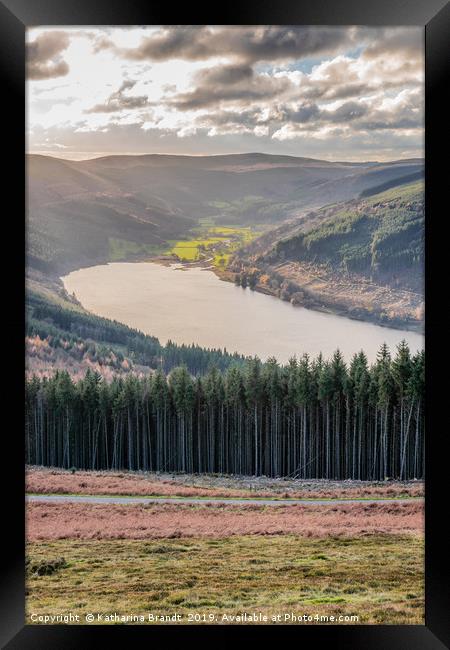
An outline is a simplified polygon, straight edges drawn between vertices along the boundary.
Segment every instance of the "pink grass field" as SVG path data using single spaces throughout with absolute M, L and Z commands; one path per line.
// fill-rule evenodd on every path
M 28 541 L 67 539 L 146 539 L 192 537 L 225 537 L 233 535 L 269 535 L 292 534 L 310 537 L 324 537 L 333 536 L 358 537 L 374 534 L 395 534 L 418 535 L 423 533 L 424 525 L 423 504 L 419 502 L 363 504 L 261 506 L 257 505 L 182 505 L 178 504 L 112 505 L 77 503 L 31 503 L 27 503 L 26 530 Z
M 73 474 L 68 471 L 57 469 L 29 467 L 26 472 L 26 492 L 40 494 L 86 494 L 201 497 L 259 497 L 320 498 L 386 498 L 399 496 L 420 497 L 424 495 L 423 482 L 411 482 L 407 483 L 393 482 L 380 483 L 333 481 L 285 481 L 281 479 L 247 479 L 228 477 L 221 479 L 215 479 L 208 477 L 177 476 L 123 472 L 77 471 Z M 222 481 L 225 485 L 214 485 L 214 481 Z M 252 483 L 252 489 L 245 488 L 246 483 Z M 203 484 L 210 480 L 210 485 Z

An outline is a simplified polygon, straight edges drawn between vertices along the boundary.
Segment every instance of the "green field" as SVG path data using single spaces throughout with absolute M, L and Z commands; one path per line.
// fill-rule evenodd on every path
M 160 254 L 164 251 L 164 248 L 156 245 L 144 244 L 140 244 L 135 242 L 113 238 L 109 238 L 109 258 L 111 262 L 123 261 L 131 258 L 129 257 L 147 255 L 152 256 Z
M 207 220 L 199 220 L 199 226 L 191 231 L 191 236 L 178 240 L 169 240 L 167 245 L 159 245 L 141 244 L 131 241 L 113 238 L 109 238 L 109 261 L 114 262 L 123 261 L 135 257 L 151 257 L 172 255 L 184 262 L 194 262 L 202 260 L 212 259 L 214 266 L 225 268 L 233 252 L 253 239 L 262 231 L 256 227 L 226 226 L 214 225 L 213 220 Z
M 61 612 L 72 612 L 81 616 L 82 624 L 87 613 L 149 614 L 182 615 L 181 623 L 198 623 L 204 620 L 188 620 L 196 614 L 207 617 L 205 622 L 224 623 L 223 615 L 231 616 L 243 613 L 262 613 L 268 616 L 289 613 L 312 616 L 359 616 L 358 624 L 424 624 L 423 540 L 416 536 L 379 535 L 355 538 L 312 538 L 289 535 L 237 536 L 221 538 L 192 538 L 145 540 L 72 540 L 44 541 L 28 544 L 27 622 L 31 622 L 31 614 L 49 615 Z M 44 567 L 59 559 L 61 566 L 49 575 L 39 575 L 35 567 Z
M 225 268 L 233 252 L 253 239 L 260 234 L 260 230 L 254 227 L 229 226 L 211 225 L 212 221 L 207 224 L 203 221 L 199 228 L 194 230 L 192 239 L 186 239 L 170 242 L 171 246 L 165 253 L 175 255 L 182 261 L 192 262 L 202 260 L 212 259 L 214 265 L 220 267 Z

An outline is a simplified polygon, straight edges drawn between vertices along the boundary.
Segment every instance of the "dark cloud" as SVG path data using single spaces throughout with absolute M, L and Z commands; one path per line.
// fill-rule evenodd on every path
M 188 60 L 205 60 L 212 57 L 225 55 L 250 63 L 261 61 L 283 61 L 328 53 L 341 48 L 350 47 L 354 44 L 359 28 L 309 26 L 239 27 L 181 27 L 164 28 L 144 38 L 138 46 L 133 48 L 118 48 L 109 37 L 99 40 L 96 45 L 97 50 L 108 48 L 127 59 L 160 61 L 177 58 Z
M 311 126 L 319 126 L 325 124 L 348 123 L 359 119 L 368 114 L 368 109 L 367 105 L 357 102 L 351 101 L 343 104 L 336 109 L 332 110 L 321 109 L 316 103 L 300 105 L 294 109 L 287 107 L 279 107 L 274 111 L 265 119 L 261 119 L 261 113 L 256 111 L 254 112 L 247 111 L 247 124 L 250 123 L 250 115 L 253 119 L 253 126 L 271 123 L 278 126 L 288 123 L 299 124 L 307 124 L 311 129 Z M 224 114 L 222 114 L 222 123 L 224 118 Z M 210 117 L 212 122 L 214 117 Z
M 136 81 L 130 80 L 125 80 L 119 89 L 110 95 L 104 104 L 99 104 L 87 110 L 86 113 L 110 113 L 125 110 L 142 108 L 148 106 L 148 100 L 147 96 L 130 96 L 125 94 L 125 91 L 129 90 L 135 86 Z
M 134 48 L 130 48 L 116 49 L 126 58 L 133 60 L 149 60 L 158 61 L 176 58 L 180 58 L 192 60 L 206 59 L 212 56 L 213 50 L 211 46 L 211 33 L 209 29 L 205 27 L 182 27 L 184 26 L 165 29 L 143 39 L 138 47 Z
M 424 46 L 424 30 L 421 30 L 416 27 L 402 27 L 396 28 L 391 27 L 380 30 L 379 36 L 371 41 L 366 48 L 363 54 L 365 58 L 377 58 L 381 56 L 389 56 L 395 53 L 415 59 L 421 58 Z
M 230 110 L 221 110 L 201 116 L 196 119 L 196 124 L 202 127 L 211 127 L 216 128 L 236 126 L 237 127 L 244 127 L 250 130 L 259 125 L 263 125 L 270 120 L 264 117 L 260 111 L 256 109 L 251 110 L 236 111 Z
M 33 41 L 27 45 L 27 76 L 29 79 L 40 80 L 63 76 L 68 74 L 69 68 L 67 62 L 62 59 L 61 54 L 70 45 L 70 40 L 67 33 L 55 31 L 57 32 L 45 32 L 40 35 Z
M 373 83 L 360 81 L 350 82 L 343 82 L 335 85 L 331 85 L 321 82 L 316 82 L 302 86 L 301 91 L 302 98 L 313 101 L 335 101 L 350 98 L 355 98 L 375 93 L 376 92 L 409 87 L 416 87 L 418 83 L 417 79 L 412 79 L 405 78 L 404 82 L 398 79 L 383 78 L 378 81 Z
M 367 104 L 359 103 L 360 102 L 351 101 L 343 104 L 335 110 L 327 111 L 322 111 L 322 117 L 333 123 L 347 123 L 351 121 L 357 120 L 366 115 L 369 110 Z
M 183 93 L 171 100 L 171 104 L 180 110 L 200 109 L 228 102 L 238 103 L 282 99 L 286 92 L 290 92 L 292 100 L 298 99 L 310 103 L 344 100 L 394 89 L 418 86 L 421 73 L 419 61 L 390 60 L 386 63 L 382 60 L 371 61 L 365 68 L 357 65 L 356 60 L 350 57 L 339 56 L 325 65 L 320 75 L 281 71 L 277 75 L 273 72 L 258 73 L 247 63 L 221 66 L 199 71 L 193 78 L 193 90 Z
M 245 65 L 225 65 L 205 70 L 199 71 L 195 77 L 195 81 L 205 84 L 221 84 L 230 85 L 249 80 L 253 77 L 253 70 L 251 66 L 243 64 Z
M 309 104 L 298 107 L 296 110 L 287 109 L 282 112 L 284 120 L 291 122 L 300 123 L 307 123 L 318 119 L 320 115 L 320 110 L 316 104 Z
M 143 38 L 137 47 L 125 48 L 116 46 L 109 36 L 98 38 L 94 46 L 95 51 L 110 49 L 126 59 L 140 61 L 163 61 L 176 58 L 194 61 L 225 55 L 252 64 L 262 61 L 278 62 L 305 58 L 343 51 L 359 46 L 366 47 L 365 53 L 368 58 L 399 52 L 415 58 L 420 57 L 423 46 L 423 36 L 417 28 L 412 27 L 386 28 L 364 27 L 292 26 L 222 26 L 213 28 L 209 26 L 176 26 L 162 28 Z
M 240 103 L 252 101 L 264 101 L 279 97 L 292 88 L 292 82 L 286 77 L 276 77 L 264 74 L 255 76 L 249 74 L 247 67 L 236 67 L 230 66 L 202 72 L 196 76 L 196 81 L 200 84 L 192 91 L 178 95 L 169 103 L 179 110 L 190 110 L 204 108 L 220 104 L 224 102 L 233 102 Z M 227 79 L 226 83 L 220 79 Z
M 375 110 L 367 112 L 365 119 L 358 122 L 358 126 L 360 130 L 374 131 L 393 130 L 406 130 L 423 128 L 424 124 L 424 117 L 422 112 L 415 112 L 403 107 L 397 110 L 391 111 L 379 111 Z
M 420 129 L 423 125 L 423 113 L 417 96 L 413 95 L 389 109 L 378 109 L 376 103 L 370 104 L 365 102 L 351 101 L 345 102 L 335 109 L 329 109 L 321 107 L 314 103 L 308 103 L 300 104 L 296 107 L 277 105 L 267 112 L 256 109 L 250 109 L 240 112 L 231 110 L 214 112 L 197 118 L 196 123 L 200 127 L 214 128 L 216 132 L 229 132 L 234 125 L 241 130 L 251 131 L 259 126 L 268 126 L 273 133 L 278 129 L 290 127 L 292 133 L 313 133 L 324 126 L 336 128 L 329 134 L 336 134 L 338 129 L 348 129 L 355 134 L 367 132 L 393 130 Z
M 399 130 L 416 129 L 423 127 L 423 113 L 414 93 L 411 97 L 389 108 L 379 109 L 376 103 L 370 104 L 365 102 L 349 101 L 344 103 L 336 109 L 321 109 L 315 104 L 300 107 L 296 110 L 284 110 L 284 124 L 290 124 L 297 125 L 302 131 L 302 124 L 307 125 L 305 132 L 308 130 L 312 132 L 318 128 L 329 125 L 339 125 L 350 128 L 355 134 L 369 131 Z
M 423 121 L 418 118 L 402 117 L 400 116 L 393 119 L 389 117 L 380 121 L 377 121 L 373 119 L 362 122 L 359 124 L 360 130 L 376 131 L 385 130 L 403 130 L 416 129 L 423 126 Z

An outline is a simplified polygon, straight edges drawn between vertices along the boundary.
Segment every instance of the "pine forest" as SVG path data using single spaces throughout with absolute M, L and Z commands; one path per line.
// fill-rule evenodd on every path
M 75 382 L 66 371 L 58 371 L 49 378 L 32 376 L 26 382 L 26 460 L 27 464 L 79 469 L 203 473 L 219 473 L 279 477 L 374 480 L 424 478 L 424 351 L 412 355 L 406 343 L 402 341 L 393 357 L 385 344 L 379 351 L 376 362 L 369 366 L 364 352 L 357 353 L 348 365 L 339 350 L 328 360 L 303 356 L 281 367 L 274 358 L 262 363 L 257 357 L 221 370 L 213 366 L 204 374 L 193 376 L 184 365 L 166 375 L 159 369 L 146 378 L 131 374 L 106 382 L 98 373 L 88 370 L 84 378 Z

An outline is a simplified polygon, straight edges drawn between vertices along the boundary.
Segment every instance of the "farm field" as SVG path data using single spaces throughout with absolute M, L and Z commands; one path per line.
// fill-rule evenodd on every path
M 193 231 L 193 238 L 170 242 L 171 248 L 165 251 L 164 254 L 172 254 L 179 258 L 180 261 L 188 262 L 192 262 L 211 259 L 213 265 L 221 268 L 225 268 L 233 252 L 242 246 L 248 244 L 259 234 L 259 230 L 255 227 L 207 225 L 203 224 Z
M 163 245 L 142 244 L 131 241 L 109 238 L 109 261 L 116 262 L 136 258 L 166 256 L 175 256 L 180 262 L 193 262 L 210 260 L 214 266 L 225 269 L 232 254 L 239 248 L 249 243 L 263 231 L 257 226 L 226 226 L 214 225 L 214 221 L 202 220 L 199 225 L 191 230 L 190 236 L 177 240 L 168 240 L 168 245 Z
M 109 237 L 109 262 L 116 262 L 131 259 L 135 256 L 137 257 L 146 256 L 154 256 L 162 253 L 164 249 L 163 247 L 156 245 L 139 243 L 122 239 L 120 239 Z

